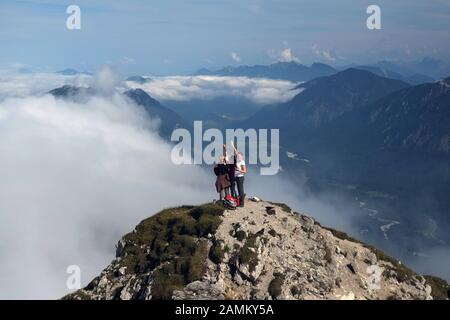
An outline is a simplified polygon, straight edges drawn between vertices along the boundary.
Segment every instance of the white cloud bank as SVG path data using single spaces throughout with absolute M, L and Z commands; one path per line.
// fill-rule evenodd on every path
M 289 81 L 260 78 L 236 77 L 208 76 L 182 76 L 150 77 L 146 83 L 142 84 L 130 81 L 121 82 L 114 70 L 110 68 L 103 68 L 94 76 L 83 74 L 72 76 L 50 73 L 34 73 L 30 74 L 8 73 L 0 73 L 0 101 L 10 97 L 26 97 L 34 95 L 42 95 L 53 89 L 66 85 L 70 85 L 82 87 L 95 87 L 100 94 L 109 95 L 116 90 L 125 90 L 129 88 L 140 88 L 148 92 L 156 99 L 162 101 L 184 101 L 196 99 L 203 100 L 209 100 L 220 97 L 229 96 L 242 97 L 261 105 L 287 102 L 301 91 L 294 89 L 296 84 Z
M 295 84 L 289 81 L 260 78 L 218 76 L 170 76 L 168 77 L 153 77 L 143 84 L 127 81 L 127 85 L 132 88 L 140 88 L 150 93 L 156 99 L 162 101 L 182 101 L 195 99 L 208 100 L 223 96 L 234 96 L 246 98 L 258 104 L 267 104 L 280 103 L 288 101 L 298 94 L 300 90 L 293 90 Z
M 73 76 L 70 76 L 53 73 L 37 73 L 23 74 L 12 72 L 0 72 L 0 101 L 8 97 L 27 97 L 31 95 L 40 95 L 58 87 L 65 85 L 83 86 L 84 87 L 93 85 L 94 81 L 93 77 L 89 75 L 81 74 Z
M 91 280 L 114 257 L 114 245 L 122 235 L 132 230 L 139 221 L 167 206 L 210 201 L 214 196 L 213 179 L 199 168 L 174 166 L 170 159 L 170 146 L 162 141 L 152 130 L 154 122 L 148 120 L 144 112 L 117 95 L 107 98 L 92 98 L 85 104 L 78 104 L 56 99 L 49 95 L 37 97 L 7 99 L 0 103 L 0 213 L 0 299 L 23 298 L 57 298 L 66 293 L 66 266 L 75 264 L 81 267 L 83 285 Z

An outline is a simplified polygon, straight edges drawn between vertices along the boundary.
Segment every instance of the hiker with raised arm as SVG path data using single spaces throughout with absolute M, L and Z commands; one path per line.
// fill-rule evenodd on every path
M 244 178 L 247 171 L 247 167 L 246 166 L 244 157 L 242 153 L 238 151 L 233 142 L 230 143 L 234 151 L 234 159 L 235 163 L 234 168 L 234 182 L 232 179 L 231 191 L 235 193 L 234 185 L 236 185 L 238 190 L 239 200 L 239 206 L 242 207 L 244 206 L 245 195 L 244 188 Z

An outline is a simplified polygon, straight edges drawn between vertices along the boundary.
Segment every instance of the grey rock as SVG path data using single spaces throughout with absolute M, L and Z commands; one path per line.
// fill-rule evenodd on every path
M 182 290 L 174 291 L 172 298 L 175 300 L 221 300 L 225 298 L 224 294 L 218 287 L 213 284 L 206 282 L 196 281 L 189 284 Z

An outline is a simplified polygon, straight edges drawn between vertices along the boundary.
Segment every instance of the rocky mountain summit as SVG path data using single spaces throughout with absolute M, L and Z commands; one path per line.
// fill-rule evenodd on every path
M 215 203 L 198 206 L 184 206 L 165 210 L 139 223 L 133 231 L 122 238 L 117 245 L 116 258 L 101 273 L 84 288 L 64 297 L 64 299 L 286 299 L 424 299 L 448 299 L 449 287 L 445 281 L 436 277 L 419 275 L 395 259 L 368 245 L 353 239 L 344 233 L 322 226 L 310 216 L 293 212 L 287 205 L 268 202 L 255 198 L 244 207 L 232 212 Z

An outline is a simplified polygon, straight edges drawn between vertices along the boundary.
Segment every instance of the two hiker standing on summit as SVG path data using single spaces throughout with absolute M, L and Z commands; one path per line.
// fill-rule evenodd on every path
M 224 204 L 232 208 L 238 206 L 243 208 L 245 199 L 244 184 L 245 174 L 247 170 L 243 154 L 237 150 L 232 141 L 231 144 L 234 152 L 233 161 L 229 162 L 229 157 L 226 149 L 226 145 L 223 146 L 225 152 L 219 158 L 219 162 L 214 167 L 214 171 L 217 177 L 216 180 L 216 190 L 220 196 L 220 201 L 224 201 Z M 236 186 L 238 191 L 236 194 Z

